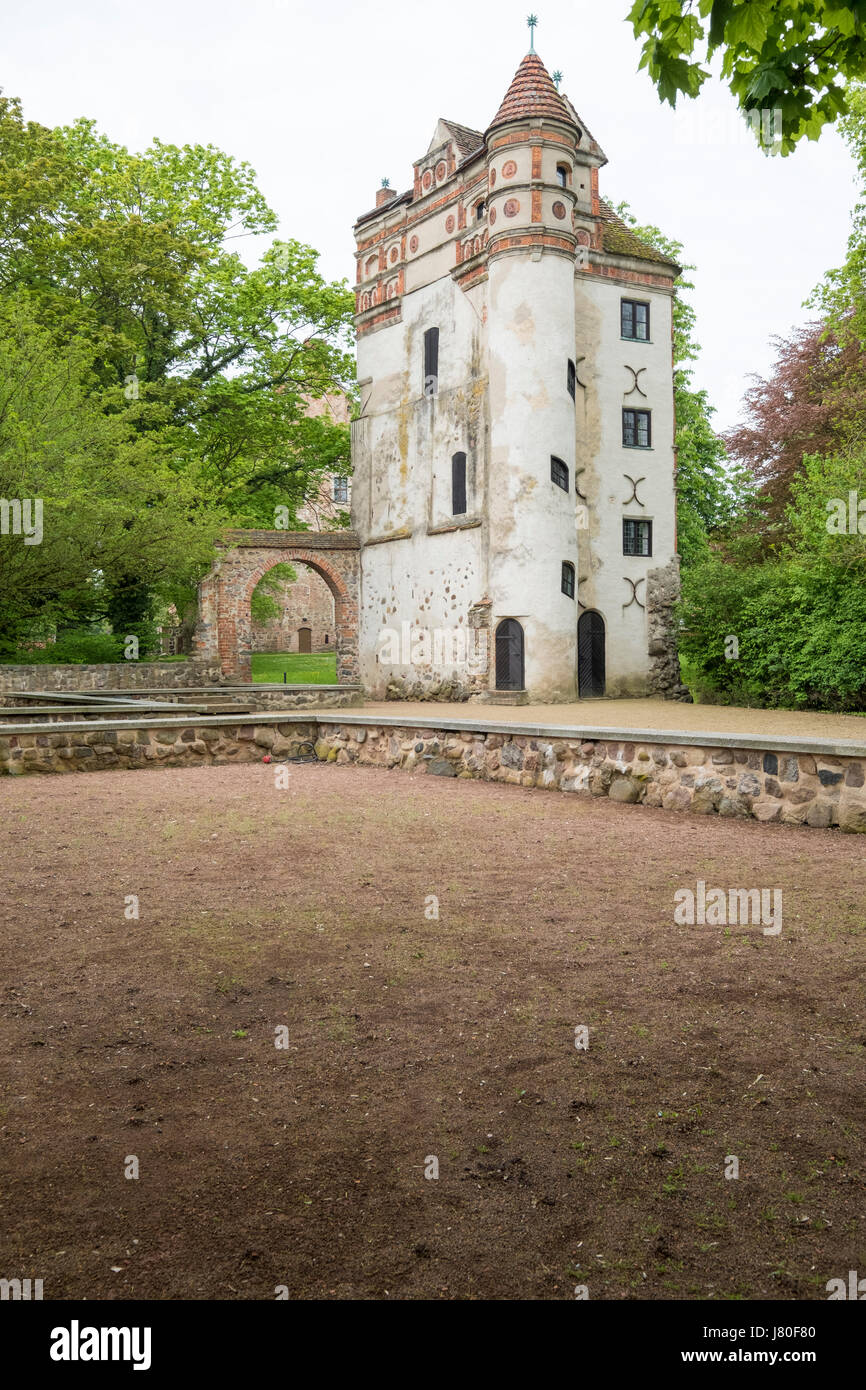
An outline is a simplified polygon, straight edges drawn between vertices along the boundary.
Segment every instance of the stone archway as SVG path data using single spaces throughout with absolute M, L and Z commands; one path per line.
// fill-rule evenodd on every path
M 223 682 L 250 683 L 252 626 L 250 604 L 253 592 L 262 576 L 277 563 L 294 562 L 310 567 L 322 577 L 334 596 L 338 684 L 345 685 L 359 683 L 358 622 L 360 555 L 358 536 L 352 531 L 319 532 L 229 531 L 218 549 L 222 552 L 211 573 L 199 584 L 199 619 L 196 630 L 195 655 L 203 664 L 219 666 Z

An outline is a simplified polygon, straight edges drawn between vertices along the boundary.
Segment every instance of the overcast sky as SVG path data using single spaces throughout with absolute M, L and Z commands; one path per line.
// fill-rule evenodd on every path
M 482 130 L 492 118 L 528 45 L 528 0 L 438 0 L 434 2 L 349 0 L 151 0 L 145 5 L 106 0 L 44 0 L 4 15 L 0 82 L 6 94 L 20 96 L 27 117 L 52 126 L 88 115 L 114 140 L 140 150 L 152 140 L 211 143 L 254 165 L 263 191 L 280 218 L 280 235 L 306 241 L 321 252 L 321 269 L 330 278 L 354 278 L 352 222 L 370 206 L 383 176 L 401 191 L 411 184 L 412 162 L 425 152 L 439 115 Z M 563 70 L 563 89 L 608 155 L 600 190 L 609 201 L 627 200 L 641 221 L 653 223 L 684 245 L 687 260 L 697 265 L 695 297 L 701 353 L 695 381 L 709 390 L 719 429 L 735 422 L 749 372 L 766 373 L 772 361 L 771 338 L 808 317 L 802 303 L 824 272 L 844 255 L 854 188 L 855 167 L 835 130 L 784 159 L 763 157 L 742 135 L 727 90 L 718 85 L 674 113 L 661 105 L 647 75 L 637 72 L 639 46 L 625 20 L 631 0 L 539 0 L 536 47 L 549 70 Z

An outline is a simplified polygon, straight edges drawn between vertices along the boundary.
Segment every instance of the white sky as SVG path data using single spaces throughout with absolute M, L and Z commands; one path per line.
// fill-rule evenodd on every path
M 41 0 L 4 17 L 0 81 L 6 94 L 22 98 L 26 117 L 54 126 L 86 114 L 114 140 L 140 150 L 156 135 L 171 143 L 211 143 L 251 163 L 280 222 L 280 235 L 306 241 L 321 252 L 321 268 L 328 277 L 354 279 L 352 222 L 370 206 L 383 176 L 400 192 L 411 184 L 412 162 L 425 152 L 439 115 L 482 129 L 490 122 L 528 45 L 528 0 L 403 0 L 246 0 L 151 0 L 143 7 L 120 0 Z M 608 201 L 628 200 L 635 214 L 683 243 L 687 260 L 697 265 L 695 302 L 702 353 L 695 378 L 718 408 L 717 428 L 734 423 L 749 372 L 767 372 L 773 356 L 769 339 L 808 317 L 801 304 L 826 269 L 841 262 L 854 195 L 855 167 L 835 130 L 786 158 L 765 158 L 739 134 L 733 101 L 719 84 L 674 112 L 660 104 L 646 73 L 638 73 L 639 45 L 625 19 L 631 0 L 540 0 L 536 48 L 550 71 L 563 70 L 565 91 L 609 156 L 600 187 Z

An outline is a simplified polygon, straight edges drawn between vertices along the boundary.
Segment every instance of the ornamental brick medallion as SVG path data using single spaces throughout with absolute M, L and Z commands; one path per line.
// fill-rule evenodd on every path
M 451 234 L 455 228 L 455 219 L 453 215 L 449 215 L 446 219 L 445 225 L 446 233 Z
M 507 160 L 503 166 L 502 171 L 503 177 L 507 179 L 513 178 L 517 172 L 517 166 L 516 162 L 512 160 Z
M 490 175 L 490 185 L 491 187 L 495 186 L 496 180 L 496 170 L 491 168 Z
M 419 245 L 419 240 L 417 236 L 413 235 L 410 240 L 409 246 L 410 248 L 410 252 L 413 254 L 417 252 Z
M 491 225 L 495 224 L 497 215 L 496 209 L 491 209 L 489 215 L 489 224 Z
M 591 242 L 590 234 L 584 229 L 577 230 L 577 241 L 580 246 L 589 246 Z
M 422 180 L 422 186 L 425 190 L 429 190 L 432 184 L 433 178 L 432 174 L 428 169 L 424 174 Z
M 445 179 L 447 172 L 447 166 L 443 161 L 437 164 L 435 172 L 437 180 L 441 181 L 441 180 Z
M 506 217 L 512 218 L 517 216 L 520 211 L 520 204 L 518 200 L 514 198 L 509 198 L 506 202 L 503 210 Z
M 560 201 L 555 201 L 552 207 L 553 216 L 561 220 L 566 217 L 566 206 Z
M 396 246 L 391 248 L 390 255 L 390 260 L 393 265 L 398 259 L 399 255 L 399 251 Z

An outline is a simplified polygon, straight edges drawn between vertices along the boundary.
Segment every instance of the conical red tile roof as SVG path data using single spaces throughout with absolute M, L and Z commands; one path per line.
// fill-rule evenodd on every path
M 534 53 L 528 53 L 521 63 L 501 105 L 489 129 L 509 121 L 540 117 L 554 118 L 574 124 L 571 114 L 559 94 L 550 75 L 538 55 Z

